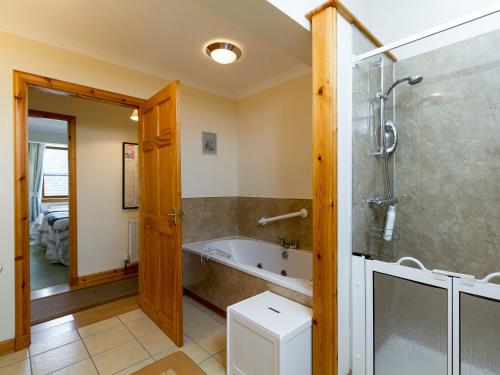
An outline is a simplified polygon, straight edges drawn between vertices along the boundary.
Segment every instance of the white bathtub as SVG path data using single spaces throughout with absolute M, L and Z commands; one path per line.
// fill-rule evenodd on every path
M 183 250 L 201 256 L 203 253 L 203 261 L 208 259 L 236 269 L 254 276 L 312 297 L 312 253 L 303 250 L 285 249 L 275 244 L 243 237 L 231 237 L 188 244 L 183 245 Z M 282 254 L 285 250 L 289 256 L 285 259 Z M 286 271 L 286 276 L 281 275 L 282 271 Z

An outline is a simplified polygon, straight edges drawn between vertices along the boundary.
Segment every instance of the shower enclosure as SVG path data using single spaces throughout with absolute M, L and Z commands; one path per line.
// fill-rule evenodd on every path
M 365 53 L 374 47 L 360 32 L 354 32 L 354 47 L 352 114 L 352 251 L 352 305 L 353 375 L 432 375 L 436 374 L 487 375 L 500 374 L 500 46 L 500 31 L 493 28 L 466 39 L 458 36 L 472 33 L 469 25 L 466 33 L 454 28 L 393 50 L 396 60 L 386 53 L 376 54 Z M 451 45 L 442 40 L 455 40 Z

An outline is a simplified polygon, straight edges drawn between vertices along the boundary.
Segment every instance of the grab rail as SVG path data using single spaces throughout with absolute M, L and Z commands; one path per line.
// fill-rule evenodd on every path
M 282 215 L 273 217 L 267 218 L 262 217 L 257 223 L 264 226 L 268 223 L 287 219 L 295 217 L 300 217 L 304 218 L 308 216 L 308 211 L 304 208 L 303 208 L 299 211 Z

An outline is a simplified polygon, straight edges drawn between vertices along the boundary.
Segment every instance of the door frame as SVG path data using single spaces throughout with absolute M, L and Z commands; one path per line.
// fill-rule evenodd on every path
M 77 185 L 76 180 L 77 176 L 76 161 L 76 117 L 57 113 L 28 109 L 28 117 L 47 118 L 57 120 L 62 120 L 67 122 L 67 138 L 68 142 L 67 146 L 68 156 L 68 196 L 69 218 L 69 264 L 68 269 L 69 277 L 68 284 L 71 286 L 78 284 L 77 231 Z
M 13 119 L 14 131 L 14 254 L 15 280 L 15 332 L 14 349 L 18 350 L 28 347 L 31 341 L 31 335 L 30 273 L 29 234 L 28 179 L 28 154 L 27 150 L 28 134 L 27 124 L 28 110 L 28 87 L 33 86 L 48 90 L 54 90 L 67 93 L 74 96 L 103 101 L 140 109 L 144 102 L 143 99 L 133 97 L 91 87 L 20 71 L 13 70 L 13 83 L 14 93 L 13 97 L 14 107 Z M 139 142 L 141 131 L 141 120 L 138 124 Z

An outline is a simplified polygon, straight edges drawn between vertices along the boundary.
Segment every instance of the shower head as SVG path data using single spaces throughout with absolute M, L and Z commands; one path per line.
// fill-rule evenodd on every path
M 392 90 L 399 84 L 404 82 L 408 82 L 408 84 L 413 85 L 420 83 L 423 79 L 423 76 L 419 75 L 411 75 L 397 80 L 391 85 L 387 91 L 383 96 L 383 97 L 387 98 Z

